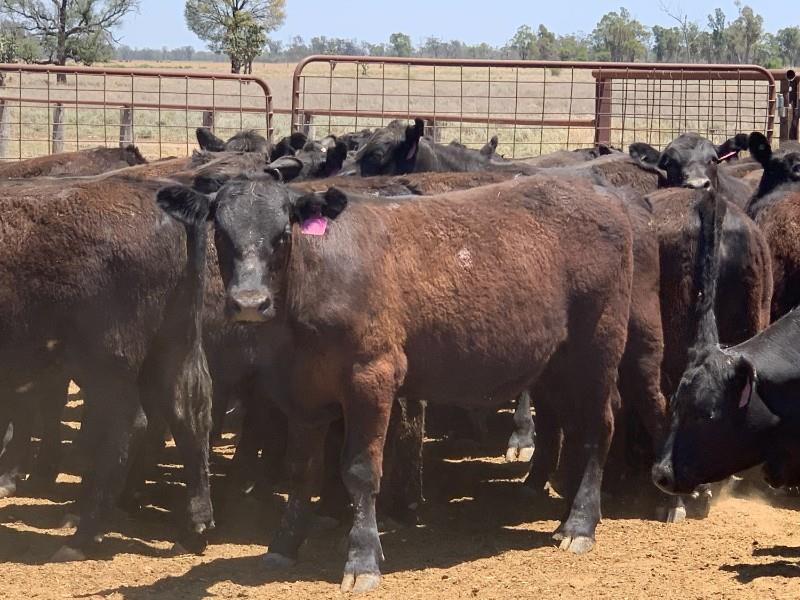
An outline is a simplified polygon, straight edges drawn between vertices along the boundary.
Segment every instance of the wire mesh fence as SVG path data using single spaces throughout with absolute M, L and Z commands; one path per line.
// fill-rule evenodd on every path
M 2 64 L 0 68 L 0 160 L 18 160 L 41 155 L 90 147 L 134 143 L 147 158 L 161 158 L 173 155 L 188 155 L 196 145 L 194 129 L 203 125 L 212 127 L 223 137 L 244 129 L 255 129 L 271 137 L 271 96 L 268 84 L 259 77 L 177 71 Z
M 393 119 L 423 118 L 436 141 L 455 141 L 477 148 L 497 134 L 500 153 L 515 157 L 537 155 L 559 149 L 571 149 L 604 142 L 621 148 L 635 141 L 646 141 L 661 147 L 683 131 L 696 131 L 718 142 L 742 131 L 761 131 L 771 137 L 774 128 L 776 92 L 774 75 L 761 67 L 748 65 L 684 65 L 527 61 L 493 61 L 341 56 L 311 56 L 297 65 L 293 82 L 292 129 L 308 131 L 314 137 L 385 125 Z

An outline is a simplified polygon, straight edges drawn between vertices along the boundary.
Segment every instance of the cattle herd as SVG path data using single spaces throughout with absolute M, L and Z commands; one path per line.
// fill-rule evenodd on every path
M 459 420 L 480 425 L 490 411 L 514 406 L 506 459 L 531 463 L 524 486 L 532 495 L 558 491 L 567 507 L 553 537 L 563 550 L 582 555 L 593 548 L 603 499 L 620 492 L 647 499 L 653 517 L 670 522 L 707 514 L 718 482 L 733 476 L 762 465 L 765 480 L 774 488 L 800 486 L 800 312 L 800 148 L 774 150 L 761 133 L 739 134 L 719 146 L 693 132 L 680 135 L 661 152 L 644 143 L 633 144 L 627 152 L 603 146 L 514 161 L 498 155 L 496 138 L 480 150 L 431 141 L 418 120 L 314 141 L 297 132 L 275 144 L 251 131 L 224 141 L 205 128 L 196 131 L 200 149 L 192 156 L 148 163 L 134 147 L 83 151 L 0 165 L 0 498 L 13 495 L 22 480 L 35 491 L 53 484 L 62 467 L 60 425 L 70 380 L 80 385 L 85 405 L 74 456 L 82 476 L 72 535 L 52 560 L 82 560 L 100 543 L 115 504 L 135 505 L 169 431 L 181 456 L 187 498 L 177 522 L 176 547 L 202 553 L 214 524 L 209 475 L 210 448 L 231 412 L 242 416 L 238 444 L 227 479 L 235 486 L 259 479 L 254 473 L 283 464 L 291 488 L 283 517 L 270 542 L 264 568 L 289 568 L 313 524 L 322 518 L 352 519 L 341 589 L 361 593 L 379 586 L 382 556 L 377 513 L 413 522 L 423 497 L 422 452 L 425 430 Z M 37 422 L 41 429 L 36 457 L 31 439 Z

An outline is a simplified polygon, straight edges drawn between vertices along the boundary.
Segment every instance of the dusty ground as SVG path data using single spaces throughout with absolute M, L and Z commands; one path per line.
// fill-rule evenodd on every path
M 598 546 L 593 553 L 580 558 L 559 552 L 549 540 L 563 505 L 557 498 L 535 504 L 522 493 L 516 480 L 521 471 L 492 458 L 501 454 L 502 446 L 483 449 L 491 458 L 472 458 L 437 441 L 427 444 L 426 478 L 428 502 L 422 513 L 423 526 L 386 530 L 383 535 L 385 578 L 376 598 L 556 598 L 763 599 L 800 597 L 800 514 L 791 508 L 774 508 L 756 500 L 726 499 L 717 504 L 709 519 L 671 526 L 614 514 L 613 507 L 606 505 L 607 517 L 598 530 Z M 77 489 L 76 478 L 64 474 L 46 500 L 23 497 L 0 500 L 0 598 L 102 598 L 134 600 L 156 598 L 188 600 L 206 598 L 338 598 L 344 528 L 315 536 L 305 546 L 296 570 L 270 574 L 262 568 L 260 558 L 278 518 L 282 497 L 217 499 L 218 528 L 204 557 L 171 554 L 172 522 L 164 507 L 178 505 L 181 495 L 173 448 L 165 452 L 159 483 L 148 486 L 148 497 L 161 497 L 161 508 L 150 506 L 134 516 L 119 512 L 95 560 L 69 564 L 47 564 L 47 560 L 70 531 L 57 527 Z M 226 462 L 231 446 L 218 449 L 219 463 Z

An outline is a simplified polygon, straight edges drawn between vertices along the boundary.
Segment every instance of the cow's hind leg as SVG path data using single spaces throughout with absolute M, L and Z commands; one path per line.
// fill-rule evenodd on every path
M 84 389 L 87 401 L 96 404 L 91 416 L 96 420 L 96 442 L 90 450 L 95 462 L 85 473 L 81 486 L 81 495 L 79 500 L 80 522 L 75 533 L 53 557 L 53 561 L 81 560 L 86 557 L 84 553 L 104 532 L 108 516 L 124 485 L 130 464 L 129 456 L 136 451 L 146 429 L 146 418 L 139 402 L 137 385 L 132 381 L 124 381 L 124 375 L 112 372 L 101 373 L 99 369 L 97 374 Z
M 561 548 L 581 555 L 594 547 L 596 527 L 601 518 L 601 495 L 603 471 L 614 431 L 614 407 L 620 405 L 619 394 L 617 387 L 618 371 L 626 340 L 628 315 L 626 310 L 621 310 L 620 302 L 608 302 L 603 308 L 591 332 L 574 331 L 572 335 L 580 347 L 570 352 L 572 372 L 581 374 L 582 381 L 579 392 L 576 416 L 580 421 L 574 443 L 579 444 L 582 456 L 580 462 L 582 475 L 575 496 L 569 499 L 571 507 L 569 516 L 556 531 L 555 538 L 560 541 Z M 621 299 L 625 297 L 620 294 L 617 298 Z
M 343 480 L 350 496 L 353 508 L 353 525 L 349 535 L 348 554 L 341 586 L 343 592 L 366 592 L 376 588 L 380 582 L 380 562 L 384 558 L 378 533 L 375 506 L 376 497 L 379 491 L 382 472 L 383 452 L 393 401 L 405 371 L 405 359 L 387 355 L 371 362 L 355 366 L 353 370 L 352 388 L 344 406 L 346 433 L 342 469 Z
M 535 433 L 534 421 L 531 412 L 531 401 L 530 392 L 526 390 L 520 396 L 517 402 L 514 414 L 514 429 L 509 439 L 506 457 L 506 462 L 530 462 L 534 454 L 534 431 Z

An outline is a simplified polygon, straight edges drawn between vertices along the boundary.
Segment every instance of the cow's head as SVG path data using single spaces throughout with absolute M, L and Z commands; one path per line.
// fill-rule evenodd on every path
M 749 140 L 749 147 L 752 157 L 761 164 L 764 170 L 756 196 L 758 198 L 765 196 L 779 186 L 788 183 L 795 183 L 800 182 L 800 152 L 784 152 L 774 153 L 766 137 L 758 132 L 753 132 Z
M 690 493 L 700 484 L 718 481 L 763 462 L 765 458 L 765 438 L 778 424 L 778 418 L 769 411 L 757 394 L 757 371 L 745 357 L 715 346 L 699 354 L 685 372 L 671 402 L 672 420 L 670 432 L 660 458 L 653 468 L 653 480 L 660 488 L 669 493 Z
M 325 194 L 301 196 L 277 180 L 274 173 L 241 175 L 225 182 L 215 194 L 206 194 L 185 186 L 173 186 L 161 190 L 158 195 L 159 204 L 171 214 L 181 216 L 184 220 L 205 219 L 213 221 L 215 229 L 215 242 L 227 298 L 226 311 L 230 318 L 239 322 L 267 322 L 279 313 L 278 301 L 284 284 L 293 224 L 303 226 L 310 221 L 334 219 L 346 208 L 347 200 L 344 194 L 333 189 Z
M 418 118 L 413 125 L 405 125 L 399 121 L 394 121 L 386 127 L 376 130 L 367 142 L 357 153 L 356 161 L 363 176 L 407 174 L 414 170 L 419 150 L 420 141 L 424 132 L 424 122 Z
M 695 133 L 684 133 L 674 140 L 661 152 L 646 143 L 635 143 L 630 146 L 629 153 L 634 160 L 663 171 L 665 175 L 665 186 L 670 187 L 687 187 L 697 189 L 704 189 L 710 187 L 711 183 L 707 175 L 708 166 L 716 163 L 721 159 L 728 160 L 747 147 L 747 136 L 740 134 L 727 141 L 718 148 L 710 141 Z

